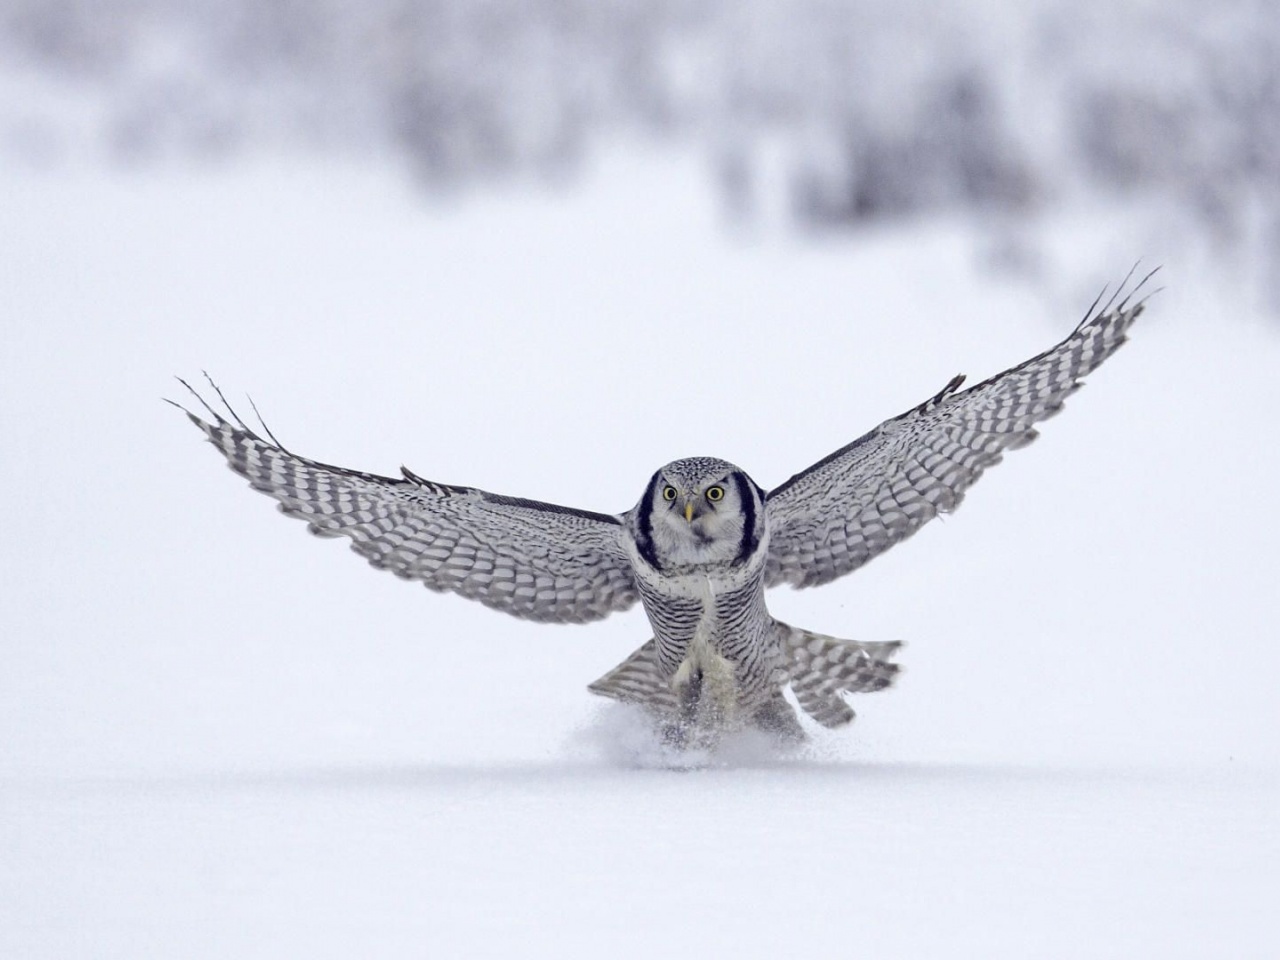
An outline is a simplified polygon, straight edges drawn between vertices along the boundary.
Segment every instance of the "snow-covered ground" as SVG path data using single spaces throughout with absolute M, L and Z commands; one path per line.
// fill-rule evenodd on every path
M 1280 337 L 1221 276 L 1101 208 L 1043 225 L 1053 282 L 1036 286 L 981 271 L 965 224 L 938 224 L 826 242 L 724 233 L 696 162 L 625 152 L 604 161 L 581 188 L 556 194 L 519 190 L 430 202 L 375 169 L 282 161 L 195 173 L 5 172 L 0 230 L 0 474 L 7 503 L 0 578 L 0 957 L 702 956 L 1261 957 L 1280 951 L 1280 735 L 1276 510 Z M 770 594 L 780 618 L 841 636 L 909 640 L 899 687 L 858 700 L 859 722 L 798 758 L 740 757 L 685 773 L 628 762 L 629 717 L 583 689 L 649 635 L 639 610 L 585 628 L 531 625 L 376 574 L 339 544 L 310 538 L 232 475 L 163 396 L 183 399 L 170 374 L 213 373 L 234 403 L 249 390 L 277 434 L 299 453 L 387 474 L 403 462 L 424 476 L 612 512 L 632 506 L 655 466 L 697 452 L 735 460 L 767 487 L 935 391 L 958 371 L 981 378 L 1036 353 L 1070 330 L 1102 282 L 1119 278 L 1135 258 L 1166 263 L 1160 292 L 1127 345 L 1027 450 L 1013 454 L 973 490 L 961 509 L 848 579 L 815 591 Z

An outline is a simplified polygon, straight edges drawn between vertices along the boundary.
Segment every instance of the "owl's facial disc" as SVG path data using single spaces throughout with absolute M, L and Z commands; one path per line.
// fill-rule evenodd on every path
M 747 517 L 741 501 L 743 486 L 736 469 L 729 463 L 708 458 L 689 458 L 666 466 L 655 478 L 656 488 L 648 505 L 647 524 L 641 531 L 649 536 L 656 555 L 662 565 L 697 565 L 732 561 L 741 551 Z
M 726 519 L 716 507 L 725 499 L 724 478 L 713 483 L 701 484 L 697 488 L 687 489 L 671 486 L 677 496 L 669 504 L 668 515 L 681 538 L 690 541 L 692 545 L 706 545 L 722 536 L 726 531 L 722 529 Z
M 715 512 L 715 504 L 724 498 L 724 487 L 717 483 L 700 489 L 684 490 L 669 484 L 663 490 L 663 499 L 668 502 L 670 512 L 682 515 L 685 522 L 691 525 L 697 521 Z

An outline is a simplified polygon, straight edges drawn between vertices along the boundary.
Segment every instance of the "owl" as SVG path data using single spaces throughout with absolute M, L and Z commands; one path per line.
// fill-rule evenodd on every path
M 908 537 L 936 515 L 956 509 L 968 488 L 1006 453 L 1036 438 L 1035 425 L 1057 413 L 1082 379 L 1119 348 L 1146 301 L 1134 299 L 1142 283 L 1122 299 L 1096 300 L 1074 331 L 1056 346 L 967 390 L 959 375 L 929 399 L 847 444 L 769 491 L 729 461 L 703 456 L 675 460 L 653 473 L 634 508 L 618 514 L 601 513 L 429 480 L 403 467 L 400 477 L 386 477 L 322 463 L 291 452 L 262 424 L 263 437 L 236 415 L 211 379 L 209 385 L 225 409 L 219 412 L 184 382 L 211 419 L 183 410 L 236 472 L 319 536 L 342 537 L 373 566 L 438 591 L 451 591 L 513 616 L 541 622 L 586 623 L 641 603 L 653 635 L 621 664 L 587 687 L 593 693 L 638 705 L 650 716 L 663 741 L 680 748 L 713 746 L 732 730 L 755 729 L 788 743 L 807 736 L 795 707 L 824 727 L 841 727 L 855 718 L 847 696 L 887 688 L 898 674 L 898 642 L 851 641 L 787 624 L 770 615 L 765 594 L 775 586 L 813 587 L 844 576 Z

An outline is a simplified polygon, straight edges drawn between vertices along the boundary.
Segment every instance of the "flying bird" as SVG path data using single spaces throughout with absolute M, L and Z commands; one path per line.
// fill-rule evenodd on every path
M 856 642 L 789 625 L 770 615 L 765 590 L 785 583 L 797 588 L 821 585 L 856 570 L 942 513 L 953 511 L 982 472 L 1038 436 L 1034 426 L 1056 413 L 1085 377 L 1120 347 L 1146 301 L 1133 299 L 1145 280 L 1123 299 L 1099 297 L 1073 332 L 1050 349 L 965 391 L 959 375 L 922 404 L 880 425 L 769 491 L 741 469 L 719 458 L 695 457 L 673 461 L 651 475 L 636 506 L 619 514 L 600 513 L 425 479 L 404 467 L 395 479 L 326 464 L 292 453 L 262 424 L 263 437 L 237 417 L 215 384 L 208 381 L 226 412 L 215 409 L 182 380 L 212 419 L 184 410 L 237 473 L 320 536 L 341 536 L 372 565 L 439 591 L 452 591 L 514 616 L 541 622 L 580 623 L 598 620 L 641 602 L 654 635 L 620 665 L 590 685 L 590 692 L 639 705 L 650 713 L 664 741 L 678 747 L 713 746 L 726 732 L 754 727 L 787 742 L 806 737 L 786 690 L 811 718 L 827 728 L 841 727 L 855 718 L 846 695 L 886 689 L 898 675 L 898 642 Z

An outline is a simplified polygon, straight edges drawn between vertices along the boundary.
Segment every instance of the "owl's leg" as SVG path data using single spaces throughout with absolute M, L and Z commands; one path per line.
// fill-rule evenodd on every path
M 663 742 L 678 749 L 712 749 L 719 740 L 725 724 L 725 716 L 713 692 L 715 685 L 714 679 L 707 676 L 701 666 L 694 666 L 688 660 L 682 666 L 672 685 L 677 698 L 677 709 L 674 719 L 662 727 Z
M 793 709 L 780 690 L 776 690 L 770 699 L 753 714 L 751 722 L 754 727 L 771 735 L 784 744 L 797 744 L 805 742 L 808 738 Z
M 691 748 L 697 739 L 699 714 L 698 707 L 701 699 L 702 683 L 701 671 L 686 671 L 678 684 L 672 684 L 676 697 L 675 711 L 660 722 L 658 730 L 663 745 L 679 750 Z
M 693 731 L 690 725 L 678 719 L 676 720 L 663 720 L 658 727 L 658 735 L 661 742 L 664 746 L 677 750 L 684 750 L 692 747 Z

